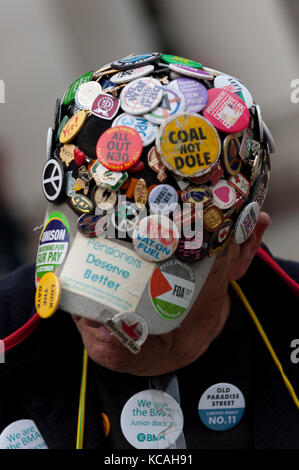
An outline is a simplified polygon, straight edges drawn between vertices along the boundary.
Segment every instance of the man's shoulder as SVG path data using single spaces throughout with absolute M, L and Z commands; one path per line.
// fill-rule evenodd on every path
M 35 274 L 34 265 L 30 264 L 27 264 L 20 267 L 14 271 L 0 278 L 0 338 L 7 336 L 19 328 L 31 318 L 33 314 L 35 290 Z

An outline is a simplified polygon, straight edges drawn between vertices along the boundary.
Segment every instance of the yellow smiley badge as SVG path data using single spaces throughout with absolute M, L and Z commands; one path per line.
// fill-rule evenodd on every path
M 79 133 L 83 126 L 86 120 L 87 115 L 85 111 L 81 110 L 72 116 L 66 124 L 62 131 L 60 135 L 60 139 L 59 139 L 61 144 L 66 144 L 72 141 L 73 138 Z
M 182 115 L 166 120 L 157 136 L 156 145 L 162 161 L 166 167 L 179 176 L 188 177 L 200 176 L 209 171 L 217 163 L 221 150 L 221 142 L 217 131 L 211 123 L 203 117 L 193 113 L 184 113 Z
M 46 273 L 42 278 L 39 283 L 36 291 L 35 300 L 35 304 L 37 312 L 40 317 L 44 319 L 50 318 L 58 309 L 61 295 L 61 289 L 60 282 L 57 276 L 53 273 Z

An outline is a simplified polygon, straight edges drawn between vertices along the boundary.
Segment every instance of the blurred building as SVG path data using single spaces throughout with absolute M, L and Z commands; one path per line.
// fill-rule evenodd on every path
M 221 0 L 80 0 L 0 0 L 0 78 L 5 84 L 5 104 L 0 103 L 0 140 L 10 152 L 5 157 L 5 177 L 1 179 L 8 210 L 16 216 L 30 243 L 23 242 L 21 249 L 25 260 L 34 260 L 38 234 L 31 229 L 43 222 L 45 203 L 42 193 L 40 179 L 46 155 L 46 137 L 48 127 L 52 125 L 56 97 L 62 96 L 69 83 L 84 73 L 133 52 L 163 51 L 199 60 L 210 67 L 225 71 L 243 80 L 263 109 L 264 117 L 276 140 L 277 152 L 272 158 L 272 183 L 266 207 L 274 221 L 264 239 L 275 255 L 299 260 L 298 240 L 299 228 L 299 196 L 297 188 L 299 181 L 299 106 L 290 101 L 292 79 L 299 78 L 298 46 L 299 37 L 297 29 L 299 10 L 297 0 Z

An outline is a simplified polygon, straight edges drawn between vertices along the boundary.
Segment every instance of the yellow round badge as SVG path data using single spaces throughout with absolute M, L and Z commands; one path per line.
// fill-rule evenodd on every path
M 57 276 L 53 273 L 46 273 L 42 278 L 39 283 L 36 291 L 35 300 L 35 304 L 37 312 L 41 318 L 46 319 L 51 317 L 58 309 L 61 295 L 61 289 L 60 282 Z
M 183 177 L 198 176 L 202 175 L 210 170 L 217 163 L 221 150 L 221 142 L 217 131 L 211 123 L 205 118 L 194 113 L 185 113 L 173 118 L 169 119 L 162 125 L 161 130 L 157 137 L 156 145 L 162 160 L 166 167 L 178 175 Z
M 87 114 L 84 110 L 81 110 L 73 115 L 66 124 L 63 129 L 60 135 L 59 139 L 61 144 L 66 144 L 72 141 L 73 138 L 79 133 L 83 126 L 86 120 Z

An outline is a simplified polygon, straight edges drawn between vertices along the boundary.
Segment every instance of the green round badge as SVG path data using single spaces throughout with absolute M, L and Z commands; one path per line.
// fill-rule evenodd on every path
M 181 317 L 189 307 L 191 303 L 195 287 L 195 277 L 191 268 L 185 263 L 179 260 L 170 260 L 158 266 L 153 273 L 149 285 L 150 298 L 155 309 L 159 315 L 166 319 L 172 320 Z
M 92 80 L 93 76 L 93 72 L 88 72 L 79 78 L 73 83 L 70 86 L 66 92 L 63 99 L 63 104 L 66 105 L 70 103 L 70 102 L 74 100 L 76 93 L 77 90 L 81 84 L 86 83 Z
M 202 69 L 204 67 L 200 63 L 189 59 L 171 55 L 162 55 L 162 60 L 167 63 L 173 63 L 180 64 L 196 68 Z

